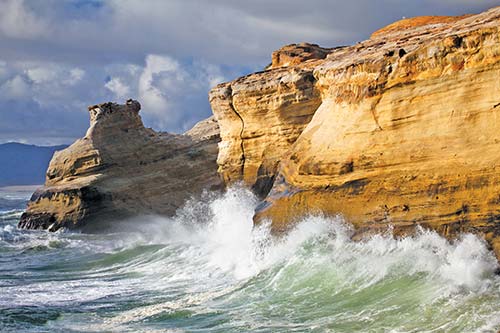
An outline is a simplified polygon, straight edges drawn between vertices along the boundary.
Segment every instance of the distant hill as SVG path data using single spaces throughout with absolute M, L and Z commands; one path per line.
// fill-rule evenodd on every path
M 21 185 L 26 185 L 43 184 L 45 181 L 45 174 L 49 163 L 55 151 L 65 149 L 67 145 L 52 146 L 46 147 L 16 143 L 10 143 L 0 144 L 0 186 Z

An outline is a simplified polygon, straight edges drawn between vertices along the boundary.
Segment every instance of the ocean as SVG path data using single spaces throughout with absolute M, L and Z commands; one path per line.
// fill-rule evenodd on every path
M 349 240 L 352 230 L 342 217 L 307 216 L 290 233 L 280 238 L 272 237 L 266 224 L 253 228 L 252 217 L 257 201 L 246 189 L 234 188 L 221 195 L 207 194 L 201 199 L 188 202 L 174 218 L 140 217 L 123 222 L 115 233 L 92 235 L 65 231 L 54 233 L 18 230 L 16 225 L 32 190 L 11 188 L 0 190 L 0 332 L 497 332 L 500 328 L 500 276 L 496 275 L 497 261 L 482 239 L 466 233 L 451 244 L 432 231 L 421 230 L 413 237 L 395 239 L 388 233 L 359 242 Z

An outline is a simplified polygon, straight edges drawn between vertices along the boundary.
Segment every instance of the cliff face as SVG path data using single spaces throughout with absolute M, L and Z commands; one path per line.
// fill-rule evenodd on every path
M 68 148 L 55 154 L 48 168 L 45 186 L 33 194 L 28 206 L 19 223 L 20 228 L 57 230 L 62 227 L 83 229 L 85 231 L 95 231 L 109 227 L 108 221 L 140 214 L 157 214 L 170 215 L 191 196 L 198 194 L 204 189 L 221 189 L 222 183 L 216 171 L 217 143 L 219 139 L 217 123 L 211 118 L 201 122 L 184 135 L 163 134 L 144 127 L 139 115 L 140 103 L 130 100 L 124 105 L 106 103 L 89 107 L 90 117 L 90 126 L 84 138 L 78 140 Z
M 457 18 L 414 19 L 404 22 L 402 29 L 387 28 L 373 35 L 371 39 L 349 47 L 330 49 L 324 59 L 309 60 L 258 73 L 219 86 L 211 92 L 212 107 L 221 127 L 219 169 L 228 181 L 242 180 L 257 187 L 264 174 L 268 180 L 266 189 L 272 186 L 271 192 L 257 210 L 255 220 L 271 219 L 274 230 L 285 230 L 293 220 L 306 213 L 322 211 L 328 214 L 342 213 L 357 227 L 359 234 L 387 228 L 390 223 L 398 234 L 411 232 L 417 224 L 434 229 L 451 238 L 461 231 L 483 234 L 500 255 L 500 6 L 481 14 Z
M 278 51 L 273 55 L 272 70 L 249 75 L 228 83 L 219 85 L 210 92 L 209 97 L 213 112 L 221 127 L 218 161 L 219 171 L 228 185 L 236 181 L 243 181 L 254 188 L 257 193 L 262 196 L 268 192 L 273 183 L 278 164 L 283 156 L 283 152 L 288 151 L 306 126 L 321 103 L 320 91 L 315 84 L 316 80 L 313 75 L 313 68 L 318 65 L 318 59 L 324 58 L 331 49 L 323 49 L 311 44 L 287 45 L 284 52 Z M 305 48 L 307 52 L 305 56 L 301 53 Z

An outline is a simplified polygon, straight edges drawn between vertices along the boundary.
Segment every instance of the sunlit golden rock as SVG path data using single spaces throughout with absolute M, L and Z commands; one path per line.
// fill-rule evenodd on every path
M 19 224 L 21 228 L 57 230 L 62 227 L 71 229 L 76 228 L 92 232 L 112 227 L 114 222 L 132 216 L 144 214 L 172 215 L 188 198 L 199 194 L 205 189 L 221 189 L 222 183 L 216 169 L 217 143 L 219 139 L 217 122 L 212 118 L 202 121 L 184 135 L 160 133 L 144 127 L 139 115 L 140 105 L 137 101 L 130 100 L 124 105 L 105 103 L 89 107 L 90 117 L 90 126 L 84 138 L 78 140 L 69 147 L 55 154 L 49 165 L 45 186 L 34 193 Z
M 285 230 L 304 214 L 319 212 L 330 214 L 342 213 L 358 230 L 358 235 L 384 230 L 393 225 L 395 234 L 412 232 L 417 224 L 431 228 L 446 236 L 453 237 L 462 232 L 471 232 L 483 235 L 500 255 L 500 6 L 478 15 L 441 19 L 417 18 L 395 24 L 373 35 L 371 39 L 351 46 L 331 50 L 326 58 L 301 62 L 244 77 L 216 88 L 211 94 L 212 106 L 221 126 L 219 169 L 226 180 L 243 180 L 254 187 L 263 173 L 273 178 L 271 192 L 256 211 L 255 222 L 270 218 L 275 231 Z M 294 77 L 290 82 L 281 78 Z M 292 126 L 289 119 L 296 119 Z

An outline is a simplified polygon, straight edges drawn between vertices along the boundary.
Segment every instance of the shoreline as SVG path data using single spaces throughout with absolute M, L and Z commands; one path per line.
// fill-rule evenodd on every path
M 29 192 L 29 191 L 33 192 L 37 189 L 44 186 L 43 184 L 39 184 L 37 185 L 14 185 L 4 186 L 0 186 L 0 192 Z

